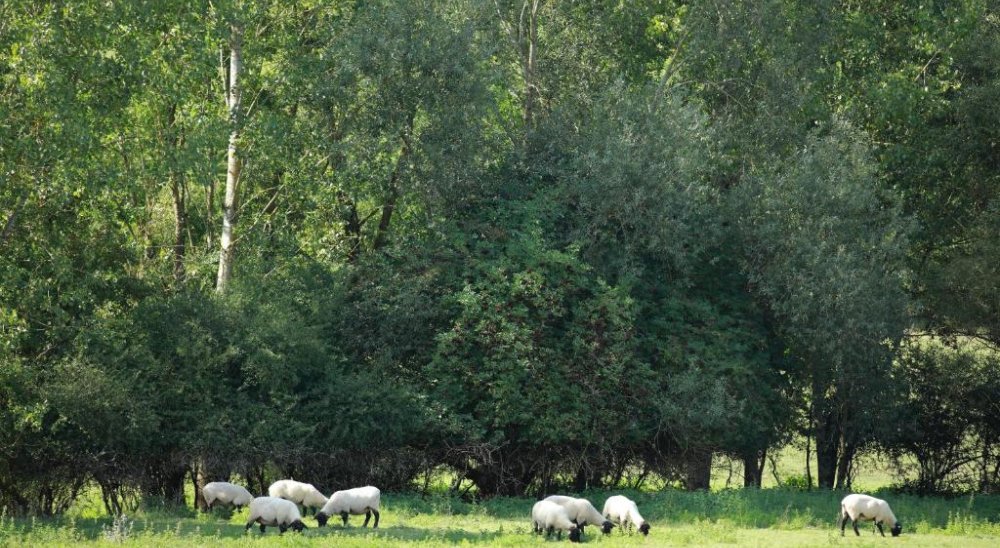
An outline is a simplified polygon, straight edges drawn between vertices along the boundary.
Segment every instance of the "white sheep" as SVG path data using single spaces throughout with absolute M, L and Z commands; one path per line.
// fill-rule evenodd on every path
M 581 533 L 582 534 L 586 525 L 590 524 L 595 525 L 600 525 L 604 534 L 609 534 L 614 524 L 603 516 L 587 499 L 556 495 L 552 495 L 543 500 L 553 502 L 565 508 L 571 520 L 578 525 Z
M 265 532 L 265 526 L 278 526 L 282 534 L 289 528 L 299 532 L 307 528 L 302 521 L 298 508 L 294 502 L 275 497 L 257 497 L 249 504 L 249 515 L 245 530 L 249 530 L 254 523 L 259 523 L 261 533 Z
M 226 505 L 232 505 L 238 508 L 249 504 L 255 498 L 248 490 L 241 486 L 226 482 L 210 482 L 204 486 L 202 491 L 206 504 L 205 511 L 208 511 L 216 502 Z
M 901 533 L 902 525 L 896 518 L 886 501 L 863 494 L 849 494 L 841 500 L 841 531 L 843 537 L 846 523 L 850 518 L 856 535 L 860 536 L 857 524 L 858 520 L 874 521 L 879 532 L 885 537 L 882 525 L 884 523 L 888 524 L 893 538 Z
M 566 508 L 548 500 L 543 500 L 535 503 L 532 509 L 532 523 L 533 531 L 539 534 L 545 531 L 545 537 L 549 538 L 553 531 L 557 531 L 557 539 L 561 540 L 562 531 L 567 531 L 571 542 L 580 542 L 581 536 L 581 529 L 572 522 Z
M 271 484 L 268 489 L 268 494 L 273 497 L 277 497 L 285 499 L 297 504 L 301 504 L 304 508 L 304 512 L 311 508 L 315 510 L 324 506 L 328 500 L 322 493 L 311 484 L 299 482 L 294 480 L 287 479 L 285 480 L 279 480 Z
M 639 512 L 636 503 L 625 496 L 615 495 L 607 499 L 604 506 L 602 514 L 611 521 L 615 522 L 621 527 L 623 532 L 633 526 L 637 527 L 640 532 L 644 535 L 648 535 L 650 527 L 649 523 L 645 521 Z
M 345 527 L 348 521 L 348 515 L 356 515 L 365 514 L 365 519 L 363 527 L 367 527 L 370 519 L 374 513 L 374 521 L 373 528 L 377 528 L 379 523 L 380 490 L 372 486 L 367 486 L 339 491 L 332 494 L 329 499 L 316 516 L 319 526 L 325 526 L 330 516 L 339 514 L 342 518 Z

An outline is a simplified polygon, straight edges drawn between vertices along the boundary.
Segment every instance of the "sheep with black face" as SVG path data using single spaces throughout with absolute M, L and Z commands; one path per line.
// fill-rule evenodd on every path
M 254 523 L 259 523 L 261 533 L 266 533 L 266 526 L 277 526 L 282 534 L 290 528 L 297 532 L 301 532 L 307 528 L 302 521 L 298 508 L 294 502 L 275 497 L 257 497 L 249 504 L 249 515 L 245 530 L 249 530 Z
M 582 534 L 586 525 L 600 525 L 601 529 L 604 534 L 609 534 L 614 525 L 611 521 L 606 519 L 587 499 L 558 495 L 552 495 L 543 500 L 553 502 L 565 508 L 571 520 L 577 524 Z
M 373 528 L 377 528 L 379 523 L 380 490 L 372 486 L 367 486 L 351 489 L 338 491 L 332 494 L 328 501 L 315 516 L 320 527 L 325 526 L 330 516 L 338 515 L 342 518 L 344 526 L 348 525 L 348 515 L 366 515 L 363 527 L 367 527 L 370 519 L 374 514 L 374 521 Z
M 550 501 L 544 500 L 535 503 L 532 509 L 532 530 L 538 534 L 545 533 L 545 537 L 549 538 L 553 532 L 557 532 L 557 539 L 561 541 L 561 535 L 563 531 L 567 532 L 571 542 L 581 542 L 581 532 L 578 526 L 571 521 L 566 508 Z
M 874 521 L 879 532 L 884 538 L 883 523 L 888 524 L 893 537 L 900 536 L 902 529 L 902 524 L 897 519 L 886 501 L 863 494 L 849 494 L 841 502 L 841 531 L 843 536 L 847 520 L 851 520 L 856 535 L 861 536 L 857 525 L 857 521 Z

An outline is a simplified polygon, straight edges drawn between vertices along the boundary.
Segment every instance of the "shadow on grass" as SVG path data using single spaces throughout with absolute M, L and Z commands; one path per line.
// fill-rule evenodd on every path
M 464 542 L 471 542 L 475 543 L 495 540 L 502 536 L 502 533 L 490 531 L 475 532 L 461 529 L 449 528 L 445 529 L 420 527 L 400 526 L 391 526 L 374 529 L 357 527 L 339 528 L 309 528 L 304 535 L 311 538 L 328 538 L 332 540 L 338 538 L 361 538 L 373 541 L 409 541 L 413 542 L 424 541 L 439 541 L 451 544 L 458 544 Z

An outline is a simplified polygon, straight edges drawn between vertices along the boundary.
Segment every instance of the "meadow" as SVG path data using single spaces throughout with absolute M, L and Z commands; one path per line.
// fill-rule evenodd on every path
M 856 537 L 847 523 L 846 536 L 841 536 L 837 519 L 839 500 L 845 493 L 794 488 L 802 481 L 804 462 L 802 449 L 794 444 L 776 453 L 764 479 L 764 489 L 732 488 L 742 482 L 738 463 L 719 457 L 714 464 L 711 492 L 687 492 L 651 478 L 638 490 L 592 490 L 582 494 L 600 509 L 608 495 L 625 494 L 636 501 L 652 528 L 649 537 L 615 531 L 603 537 L 596 528 L 588 528 L 583 543 L 604 546 L 760 546 L 773 547 L 822 546 L 995 547 L 1000 545 L 1000 496 L 925 497 L 893 493 L 888 486 L 901 478 L 882 460 L 872 457 L 861 459 L 854 482 L 855 490 L 886 498 L 904 525 L 903 536 L 881 538 L 870 522 L 858 526 L 863 535 Z M 473 503 L 448 493 L 451 476 L 437 474 L 423 487 L 430 493 L 383 493 L 380 528 L 374 530 L 360 527 L 364 516 L 352 516 L 346 529 L 336 517 L 332 527 L 318 528 L 312 515 L 303 519 L 309 528 L 302 535 L 291 531 L 281 536 L 275 527 L 262 534 L 256 526 L 245 532 L 247 511 L 218 508 L 205 515 L 189 506 L 194 494 L 188 488 L 186 508 L 144 504 L 118 521 L 106 514 L 97 491 L 90 490 L 63 516 L 49 519 L 0 517 L 0 546 L 298 546 L 366 547 L 371 546 L 539 546 L 558 541 L 531 534 L 529 515 L 534 498 L 501 497 Z
M 206 515 L 187 508 L 144 507 L 118 521 L 104 514 L 97 500 L 84 500 L 64 516 L 51 519 L 26 519 L 0 518 L 0 546 L 345 546 L 525 546 L 552 543 L 530 533 L 528 513 L 533 501 L 527 498 L 499 498 L 472 504 L 444 494 L 430 495 L 383 493 L 382 525 L 376 530 L 360 528 L 363 518 L 352 517 L 349 525 L 317 528 L 312 517 L 304 518 L 310 528 L 300 535 L 291 531 L 281 536 L 274 527 L 262 535 L 256 527 L 244 532 L 246 512 L 218 508 Z M 884 493 L 904 525 L 904 534 L 897 538 L 877 536 L 870 523 L 861 527 L 861 538 L 850 532 L 842 538 L 835 519 L 841 493 L 767 488 L 759 490 L 732 489 L 708 492 L 687 492 L 671 489 L 654 492 L 623 491 L 635 500 L 652 527 L 649 537 L 623 534 L 617 530 L 607 537 L 590 527 L 584 538 L 584 543 L 606 546 L 834 546 L 994 547 L 1000 543 L 1000 496 L 924 497 Z M 584 494 L 599 507 L 612 491 L 597 490 Z

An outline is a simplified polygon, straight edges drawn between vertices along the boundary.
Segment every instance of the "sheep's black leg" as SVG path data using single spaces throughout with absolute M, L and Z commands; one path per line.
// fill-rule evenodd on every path
M 380 516 L 380 514 L 378 510 L 372 509 L 372 512 L 374 516 L 374 521 L 373 528 L 377 528 L 379 524 Z
M 860 534 L 857 523 L 857 520 L 852 520 L 853 529 L 858 537 Z
M 550 538 L 551 535 L 554 529 L 554 527 L 550 526 L 546 528 L 545 533 L 545 537 L 546 539 Z
M 881 536 L 885 537 L 882 525 L 880 522 L 875 522 L 875 524 Z
M 288 527 L 287 526 L 286 524 L 280 524 L 279 527 L 279 534 L 283 535 L 286 531 Z
M 343 524 L 346 528 L 348 521 L 348 516 L 349 516 L 348 512 L 344 511 L 340 514 L 343 520 Z
M 559 529 L 557 531 L 557 540 L 561 541 L 561 535 L 562 531 L 563 530 Z
M 260 525 L 260 530 L 262 534 L 265 533 L 266 529 L 265 525 L 263 523 L 261 524 Z
M 842 519 L 841 522 L 840 529 L 841 527 L 842 536 L 844 536 L 845 532 L 846 522 L 850 519 L 848 515 L 845 514 Z

